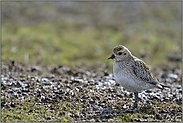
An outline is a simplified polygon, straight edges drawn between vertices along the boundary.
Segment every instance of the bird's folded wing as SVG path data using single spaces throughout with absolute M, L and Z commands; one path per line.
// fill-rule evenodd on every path
M 134 62 L 136 63 L 133 65 L 132 66 L 132 71 L 136 76 L 139 80 L 140 78 L 140 81 L 149 82 L 151 83 L 149 84 L 155 84 L 156 85 L 158 81 L 157 80 L 151 73 L 149 67 L 142 61 L 138 59 L 137 58 Z
M 143 81 L 152 85 L 156 86 L 157 88 L 164 89 L 164 87 L 172 89 L 171 88 L 171 86 L 165 85 L 161 83 L 159 83 L 159 81 L 154 77 L 150 71 L 149 67 L 142 61 L 139 59 L 137 59 L 136 58 L 135 63 L 136 64 L 132 65 L 132 71 L 136 77 L 140 79 L 140 81 Z

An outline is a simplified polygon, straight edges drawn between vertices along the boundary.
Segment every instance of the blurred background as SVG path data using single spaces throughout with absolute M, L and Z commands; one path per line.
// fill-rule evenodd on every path
M 162 66 L 176 68 L 181 68 L 181 49 L 182 45 L 181 32 L 181 2 L 2 2 L 2 37 L 1 44 L 2 48 L 1 53 L 2 64 L 12 60 L 18 62 L 28 65 L 53 66 L 59 65 L 72 66 L 79 65 L 88 66 L 101 65 L 111 70 L 113 61 L 107 59 L 112 53 L 112 49 L 117 45 L 125 45 L 132 53 L 132 54 L 144 60 L 149 65 L 155 68 Z

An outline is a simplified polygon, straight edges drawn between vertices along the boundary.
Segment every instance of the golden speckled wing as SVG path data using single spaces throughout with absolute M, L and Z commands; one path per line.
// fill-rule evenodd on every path
M 136 76 L 137 78 L 143 80 L 141 81 L 147 82 L 151 84 L 156 85 L 157 83 L 157 82 L 156 78 L 152 75 L 151 74 L 149 67 L 142 61 L 138 59 L 136 59 L 134 60 L 135 64 L 133 65 L 132 66 L 132 71 Z

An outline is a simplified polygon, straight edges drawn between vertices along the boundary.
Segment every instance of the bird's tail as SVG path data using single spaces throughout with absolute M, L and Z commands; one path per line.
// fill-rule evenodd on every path
M 165 85 L 157 81 L 152 81 L 154 82 L 150 81 L 152 82 L 147 82 L 153 85 L 158 88 L 163 90 L 164 88 L 168 88 L 172 89 L 172 87 L 167 85 Z
M 168 88 L 172 89 L 172 87 L 168 85 L 165 85 L 161 83 L 160 83 L 156 86 L 160 89 Z

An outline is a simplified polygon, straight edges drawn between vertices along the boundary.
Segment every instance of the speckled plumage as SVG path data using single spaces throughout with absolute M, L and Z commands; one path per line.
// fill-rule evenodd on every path
M 143 61 L 132 55 L 130 51 L 125 47 L 121 45 L 117 46 L 113 49 L 113 55 L 115 56 L 115 60 L 113 64 L 113 70 L 114 76 L 117 82 L 123 86 L 123 87 L 129 91 L 138 91 L 152 88 L 156 87 L 161 88 L 161 86 L 158 81 L 152 74 L 148 66 Z M 120 55 L 118 54 L 121 53 Z
M 120 61 L 115 61 L 113 64 L 113 70 L 114 76 L 117 82 L 123 86 L 123 87 L 129 91 L 138 91 L 152 88 L 157 87 L 161 88 L 161 87 L 158 82 L 156 78 L 151 74 L 150 70 L 143 61 L 132 56 L 132 58 L 128 60 Z M 126 78 L 127 80 L 128 78 L 127 82 L 124 82 Z
M 115 47 L 114 46 L 113 53 L 108 59 L 115 59 L 114 63 L 113 64 L 113 70 L 114 76 L 116 81 L 126 89 L 129 91 L 137 93 L 139 91 L 153 88 L 157 87 L 162 89 L 162 84 L 159 83 L 157 79 L 153 76 L 149 68 L 146 64 L 146 63 L 131 54 L 131 52 L 124 46 L 120 45 Z M 139 94 L 134 94 L 137 95 Z

